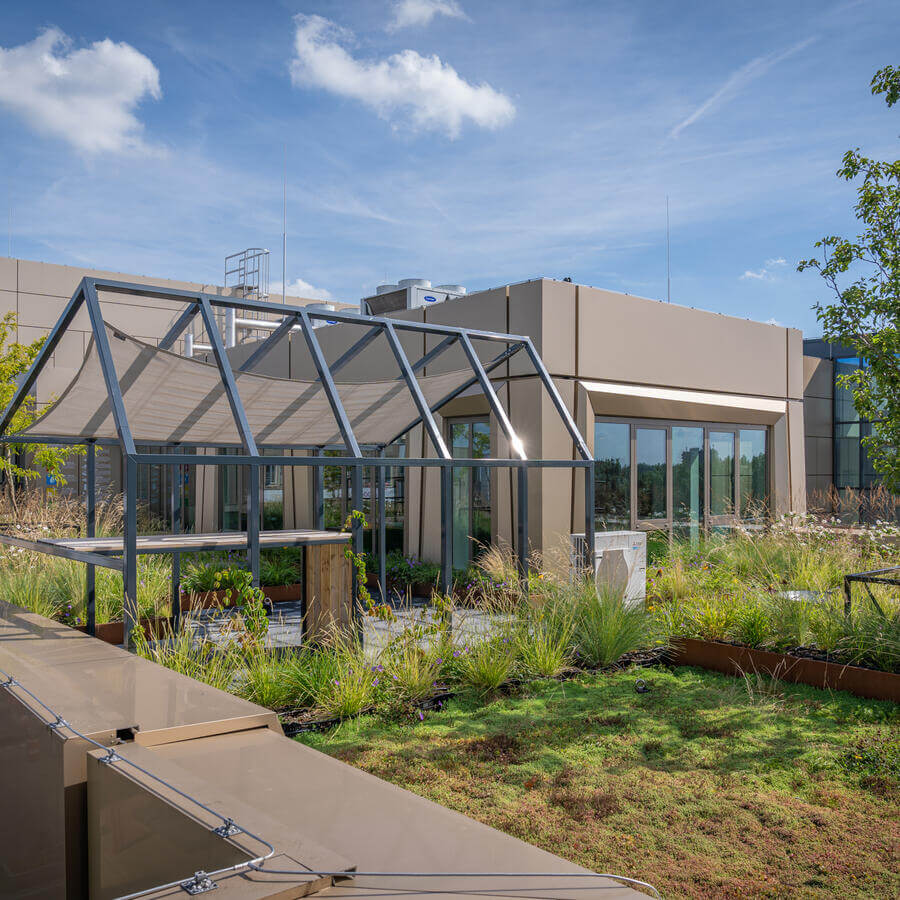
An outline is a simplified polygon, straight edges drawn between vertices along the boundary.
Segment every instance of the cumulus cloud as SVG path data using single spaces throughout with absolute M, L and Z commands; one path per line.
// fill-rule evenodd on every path
M 332 294 L 326 289 L 322 288 L 318 288 L 301 278 L 297 278 L 292 281 L 289 281 L 286 286 L 285 293 L 288 297 L 294 297 L 322 301 L 328 301 L 333 299 Z M 282 292 L 282 283 L 279 281 L 270 285 L 269 291 L 271 297 L 278 297 Z
M 416 129 L 443 132 L 453 139 L 458 136 L 465 120 L 483 128 L 495 129 L 510 123 L 515 115 L 515 107 L 507 96 L 485 83 L 476 85 L 467 81 L 436 55 L 425 57 L 410 48 L 380 60 L 361 60 L 354 57 L 343 46 L 350 36 L 327 19 L 317 16 L 300 15 L 296 17 L 295 56 L 291 64 L 291 75 L 294 85 L 321 88 L 340 96 L 357 100 L 375 111 L 379 116 L 396 124 L 398 118 L 408 120 Z
M 777 258 L 766 259 L 765 266 L 769 268 L 786 266 L 788 261 L 783 257 L 779 257 Z
M 128 44 L 105 39 L 80 49 L 73 49 L 71 40 L 58 28 L 48 28 L 29 43 L 10 48 L 0 47 L 0 105 L 22 118 L 37 132 L 64 140 L 85 153 L 140 151 L 150 150 L 142 138 L 143 125 L 135 115 L 136 106 L 145 98 L 160 99 L 159 71 L 150 59 Z
M 398 0 L 393 5 L 393 17 L 387 27 L 391 31 L 410 26 L 427 26 L 437 16 L 469 20 L 467 16 L 456 0 Z

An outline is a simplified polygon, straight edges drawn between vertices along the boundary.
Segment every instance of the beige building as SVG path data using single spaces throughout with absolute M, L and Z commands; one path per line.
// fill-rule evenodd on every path
M 561 281 L 540 278 L 406 309 L 402 291 L 383 299 L 380 308 L 390 316 L 530 336 L 595 455 L 595 513 L 598 529 L 632 528 L 686 534 L 733 525 L 737 521 L 805 509 L 804 364 L 801 332 Z M 457 473 L 454 485 L 454 562 L 460 566 L 475 553 L 478 542 L 513 542 L 515 523 L 513 472 L 486 468 Z M 573 445 L 525 355 L 517 354 L 491 374 L 529 458 L 573 459 Z M 336 528 L 353 502 L 345 472 L 327 470 L 318 494 L 313 469 L 271 469 L 264 480 L 266 527 L 307 527 L 316 524 L 315 496 L 321 496 L 325 523 Z M 0 260 L 0 301 L 18 314 L 21 339 L 30 339 L 48 328 L 82 275 L 102 273 L 16 260 Z M 435 560 L 439 554 L 440 526 L 437 470 L 392 469 L 386 492 L 392 546 L 414 556 Z M 580 471 L 544 469 L 529 472 L 529 537 L 536 550 L 552 548 L 583 528 L 584 490 Z M 450 450 L 459 457 L 509 456 L 509 450 L 484 397 L 476 388 L 437 410 Z M 210 470 L 195 477 L 188 506 L 198 530 L 242 527 L 242 473 Z M 130 304 L 127 297 L 103 315 L 128 334 L 157 341 L 175 316 L 175 308 Z M 301 336 L 287 336 L 256 369 L 280 377 L 309 378 L 316 374 Z M 342 383 L 396 377 L 396 363 L 379 338 L 341 371 Z M 80 364 L 86 338 L 75 334 L 56 352 L 53 391 L 60 391 Z M 328 359 L 332 362 L 362 335 L 359 326 L 335 323 L 316 331 Z M 420 457 L 434 453 L 420 426 L 385 452 Z M 430 335 L 407 332 L 401 337 L 410 360 L 420 358 L 438 342 Z M 463 367 L 462 350 L 450 349 L 422 373 L 432 374 Z M 147 473 L 144 500 L 165 495 L 164 472 Z M 231 352 L 236 361 L 247 357 L 259 335 L 247 332 Z M 127 275 L 120 278 L 195 290 L 205 286 Z M 372 485 L 367 480 L 362 503 L 371 503 Z M 489 347 L 481 357 L 486 361 L 498 350 Z

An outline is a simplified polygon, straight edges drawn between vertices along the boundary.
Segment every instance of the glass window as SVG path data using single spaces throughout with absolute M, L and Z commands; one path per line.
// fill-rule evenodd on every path
M 758 519 L 765 517 L 768 497 L 768 481 L 766 447 L 766 432 L 762 430 L 742 430 L 740 432 L 740 491 L 741 517 L 747 519 Z
M 630 426 L 626 423 L 596 422 L 594 439 L 595 479 L 594 489 L 595 527 L 599 530 L 629 529 L 631 525 L 631 505 L 630 501 L 631 479 L 630 448 Z
M 709 505 L 710 515 L 717 516 L 730 515 L 734 514 L 735 460 L 735 436 L 733 432 L 709 431 L 709 466 L 710 494 Z
M 654 429 L 637 427 L 636 432 L 637 503 L 637 519 L 642 520 L 667 519 L 666 479 L 667 475 L 666 444 L 666 431 L 662 429 Z
M 860 442 L 861 432 L 860 423 L 839 423 L 835 425 L 835 440 L 836 462 L 835 483 L 838 488 L 844 488 L 849 487 L 858 489 L 861 484 L 860 459 Z
M 279 530 L 284 528 L 284 466 L 267 465 L 262 468 L 261 486 L 262 492 L 262 530 Z M 278 449 L 263 449 L 263 455 L 283 455 L 283 451 Z
M 697 530 L 704 520 L 704 431 L 702 427 L 672 426 L 673 509 L 673 519 L 678 522 L 692 523 Z

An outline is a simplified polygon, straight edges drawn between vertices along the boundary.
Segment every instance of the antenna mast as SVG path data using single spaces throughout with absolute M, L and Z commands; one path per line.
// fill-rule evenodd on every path
M 282 278 L 282 303 L 285 304 L 286 299 L 286 142 L 284 146 L 283 171 L 283 231 Z
M 670 266 L 670 235 L 669 212 L 669 196 L 666 194 L 666 256 L 667 278 L 667 303 L 671 303 L 671 289 Z

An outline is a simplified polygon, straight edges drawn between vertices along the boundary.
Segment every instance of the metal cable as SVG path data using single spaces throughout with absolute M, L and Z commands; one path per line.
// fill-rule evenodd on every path
M 133 768 L 220 820 L 222 825 L 211 830 L 224 839 L 239 834 L 244 834 L 268 848 L 266 855 L 209 872 L 199 871 L 187 877 L 117 897 L 116 900 L 133 900 L 161 890 L 183 886 L 202 877 L 207 878 L 248 869 L 264 874 L 341 878 L 365 877 L 396 878 L 600 878 L 647 888 L 660 900 L 661 896 L 656 888 L 649 883 L 617 874 L 585 872 L 400 872 L 378 871 L 315 871 L 307 869 L 281 869 L 263 868 L 261 864 L 276 854 L 274 845 L 219 813 L 180 789 L 136 763 L 117 754 L 113 747 L 108 747 L 79 731 L 8 672 L 0 669 L 0 675 L 5 678 L 0 685 L 12 694 L 14 688 L 26 694 L 53 718 L 45 724 L 53 731 L 66 730 L 107 754 L 98 761 L 109 765 L 120 763 Z M 449 890 L 445 893 L 455 893 L 459 891 Z

